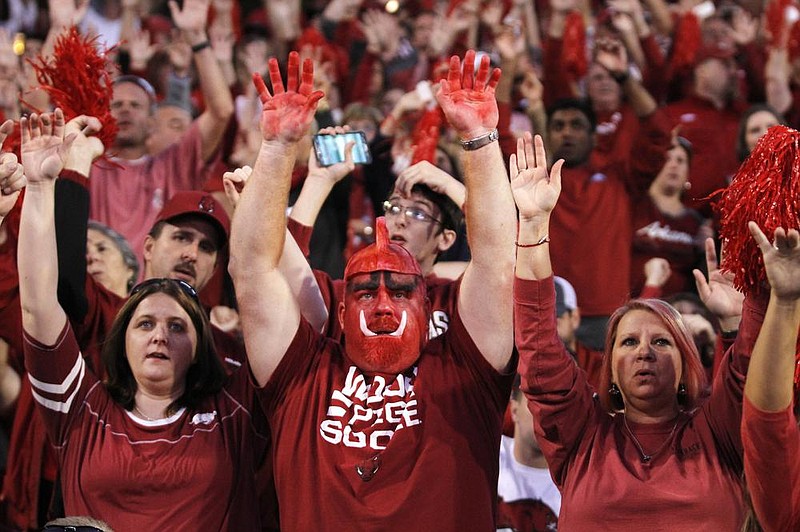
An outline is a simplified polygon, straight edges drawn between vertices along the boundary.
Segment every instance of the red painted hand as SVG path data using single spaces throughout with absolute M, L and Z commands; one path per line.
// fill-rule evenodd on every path
M 457 56 L 451 57 L 448 78 L 442 81 L 436 97 L 450 124 L 457 132 L 462 139 L 471 139 L 482 135 L 496 128 L 499 116 L 497 103 L 495 97 L 495 91 L 501 72 L 498 68 L 493 69 L 490 74 L 489 56 L 483 55 L 476 75 L 474 71 L 476 54 L 474 50 L 469 50 L 465 55 L 462 68 L 462 63 Z
M 262 103 L 262 113 L 260 123 L 263 140 L 276 140 L 287 143 L 295 143 L 307 134 L 319 101 L 325 94 L 321 91 L 313 91 L 313 62 L 307 58 L 303 63 L 301 72 L 299 54 L 293 50 L 289 56 L 286 87 L 284 87 L 277 60 L 272 57 L 269 61 L 269 75 L 273 90 L 271 95 L 259 73 L 253 73 L 253 81 Z

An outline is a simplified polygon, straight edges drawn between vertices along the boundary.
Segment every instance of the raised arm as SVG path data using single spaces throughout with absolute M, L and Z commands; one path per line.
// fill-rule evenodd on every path
M 310 265 L 287 228 L 287 234 L 278 268 L 288 283 L 291 291 L 298 303 L 301 314 L 312 326 L 316 331 L 323 331 L 329 317 L 328 309 L 324 301 L 318 284 Z M 232 172 L 224 172 L 223 181 L 226 194 L 232 205 L 236 208 L 239 202 L 242 190 L 253 171 L 251 167 L 245 166 Z
M 770 285 L 770 297 L 763 323 L 752 353 L 744 392 L 749 401 L 760 410 L 774 412 L 783 411 L 792 403 L 796 345 L 800 323 L 800 234 L 794 228 L 788 231 L 778 227 L 774 233 L 774 245 L 770 243 L 756 223 L 750 221 L 749 228 L 762 253 L 766 272 Z
M 263 140 L 247 186 L 243 190 L 233 218 L 230 243 L 231 253 L 229 269 L 235 285 L 246 347 L 251 368 L 258 383 L 263 386 L 267 382 L 288 348 L 300 324 L 300 311 L 286 280 L 278 268 L 284 244 L 288 195 L 298 143 L 307 132 L 322 93 L 313 91 L 313 65 L 311 60 L 304 61 L 301 72 L 299 56 L 295 51 L 289 55 L 287 84 L 285 89 L 277 61 L 270 58 L 269 73 L 272 84 L 272 95 L 259 75 L 255 73 L 254 78 L 263 106 L 260 123 Z
M 549 252 L 549 238 L 548 234 L 550 217 L 561 190 L 561 171 L 564 161 L 560 160 L 555 163 L 548 175 L 546 155 L 542 138 L 537 135 L 534 140 L 527 131 L 518 142 L 517 153 L 511 156 L 509 167 L 513 196 L 519 212 L 519 226 L 517 240 L 517 255 L 515 271 L 516 277 L 521 279 L 538 280 L 545 279 L 553 275 Z
M 234 110 L 233 98 L 223 73 L 211 48 L 206 31 L 207 14 L 211 0 L 184 0 L 180 9 L 175 0 L 170 0 L 169 7 L 176 26 L 181 29 L 187 41 L 192 47 L 194 60 L 206 107 L 204 112 L 197 119 L 201 135 L 203 160 L 209 160 L 220 144 Z
M 57 300 L 58 268 L 54 216 L 55 180 L 64 165 L 67 150 L 63 141 L 65 122 L 63 113 L 58 109 L 52 114 L 32 115 L 28 118 L 22 118 L 20 123 L 22 142 L 21 151 L 22 161 L 28 181 L 25 200 L 22 207 L 18 248 L 19 286 L 23 328 L 32 338 L 46 345 L 52 345 L 57 339 L 66 321 L 66 315 Z
M 497 139 L 498 108 L 495 98 L 495 88 L 499 80 L 500 70 L 496 69 L 490 73 L 489 58 L 484 55 L 475 75 L 475 52 L 471 50 L 466 53 L 463 63 L 455 56 L 451 58 L 448 78 L 442 82 L 436 96 L 450 124 L 462 140 L 464 173 L 467 192 L 465 212 L 472 258 L 462 278 L 457 311 L 476 345 L 493 367 L 500 371 L 506 371 L 513 349 L 513 303 L 512 298 L 513 280 L 515 220 L 513 199 L 498 142 L 486 140 Z

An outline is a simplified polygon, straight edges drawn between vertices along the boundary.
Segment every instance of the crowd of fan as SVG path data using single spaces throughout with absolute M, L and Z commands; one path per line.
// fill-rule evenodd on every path
M 60 304 L 86 321 L 94 308 L 118 308 L 137 281 L 177 273 L 197 289 L 214 325 L 232 346 L 242 342 L 235 293 L 226 269 L 229 218 L 262 146 L 262 95 L 252 81 L 255 72 L 275 84 L 267 69 L 270 56 L 283 61 L 293 49 L 314 62 L 314 89 L 324 92 L 305 140 L 299 142 L 292 171 L 289 229 L 313 268 L 322 287 L 344 276 L 346 260 L 375 239 L 375 217 L 430 218 L 430 212 L 402 205 L 395 192 L 425 189 L 444 224 L 433 233 L 402 242 L 420 263 L 423 275 L 457 279 L 471 257 L 461 211 L 465 203 L 460 139 L 433 98 L 450 67 L 450 56 L 477 49 L 476 66 L 485 54 L 503 72 L 496 87 L 499 141 L 507 162 L 525 132 L 541 135 L 551 161 L 564 158 L 563 189 L 550 228 L 559 335 L 595 387 L 603 381 L 601 362 L 608 318 L 630 297 L 667 298 L 685 317 L 709 379 L 718 373 L 727 327 L 703 302 L 706 276 L 715 270 L 719 222 L 713 203 L 767 130 L 777 124 L 800 127 L 800 54 L 794 25 L 800 13 L 792 2 L 613 0 L 603 3 L 584 0 L 270 0 L 258 1 L 208 0 L 161 1 L 153 0 L 5 0 L 0 3 L 0 119 L 17 119 L 52 107 L 31 63 L 52 57 L 55 41 L 74 25 L 108 55 L 114 81 L 111 113 L 120 131 L 108 150 L 90 136 L 80 136 L 62 173 L 57 198 L 86 215 L 56 211 L 59 234 L 59 266 L 73 291 L 59 289 Z M 27 383 L 19 340 L 5 279 L 1 277 L 0 409 L 6 466 L 1 529 L 34 529 L 58 514 L 58 471 L 49 452 L 27 449 L 32 437 L 44 447 L 44 431 L 24 434 L 21 405 Z M 346 129 L 364 131 L 373 157 L 369 164 L 319 166 L 310 136 L 342 132 Z M 163 224 L 203 212 L 216 233 L 205 241 L 196 227 L 197 248 L 189 259 L 177 250 L 174 262 L 161 266 Z M 0 229 L 0 251 L 13 255 L 18 234 L 6 223 Z M 103 338 L 111 318 L 84 327 L 85 338 Z M 84 284 L 86 273 L 115 298 L 99 297 Z M 82 352 L 100 368 L 99 344 Z M 83 118 L 83 133 L 110 126 Z M 9 258 L 1 275 L 16 278 L 15 258 Z M 233 353 L 226 359 L 235 366 L 243 361 Z M 63 293 L 79 293 L 69 305 Z M 548 508 L 558 515 L 558 501 Z

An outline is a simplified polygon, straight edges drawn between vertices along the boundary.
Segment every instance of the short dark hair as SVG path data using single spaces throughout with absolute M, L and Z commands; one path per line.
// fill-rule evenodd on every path
M 770 113 L 775 117 L 779 124 L 786 125 L 786 121 L 782 115 L 775 108 L 768 104 L 754 104 L 744 111 L 740 117 L 736 145 L 736 150 L 739 162 L 743 162 L 750 154 L 745 140 L 747 129 L 747 124 L 751 116 L 762 111 Z
M 426 185 L 417 183 L 412 188 L 412 193 L 418 193 L 437 206 L 441 214 L 442 228 L 458 231 L 463 223 L 464 217 L 462 210 L 449 196 L 435 191 Z
M 205 312 L 198 300 L 186 293 L 175 280 L 161 278 L 159 281 L 145 284 L 128 299 L 116 316 L 102 348 L 102 359 L 108 374 L 105 385 L 113 400 L 127 410 L 131 410 L 135 404 L 137 385 L 126 356 L 126 331 L 136 309 L 144 299 L 155 293 L 163 293 L 173 298 L 188 314 L 196 331 L 197 343 L 194 361 L 188 370 L 183 394 L 168 407 L 167 413 L 172 414 L 181 407 L 195 408 L 203 398 L 214 394 L 221 390 L 226 380 L 226 374 L 215 348 L 210 324 Z
M 597 124 L 596 116 L 590 104 L 586 99 L 570 98 L 562 98 L 553 103 L 547 110 L 548 128 L 553 116 L 557 112 L 567 110 L 575 110 L 581 112 L 586 117 L 590 124 L 590 132 L 593 133 Z

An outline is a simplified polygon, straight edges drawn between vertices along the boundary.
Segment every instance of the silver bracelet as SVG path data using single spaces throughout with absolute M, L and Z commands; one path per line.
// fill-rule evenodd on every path
M 497 129 L 493 129 L 493 130 L 485 134 L 469 140 L 461 140 L 461 146 L 466 151 L 472 151 L 480 148 L 498 140 L 499 138 L 499 134 Z

